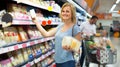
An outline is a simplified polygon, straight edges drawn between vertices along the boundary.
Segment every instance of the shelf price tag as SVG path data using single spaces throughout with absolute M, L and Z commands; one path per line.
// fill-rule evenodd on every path
M 13 51 L 14 50 L 14 46 L 10 46 L 9 49 L 9 51 Z
M 45 57 L 45 55 L 42 55 L 42 61 Z
M 33 61 L 29 63 L 32 65 L 30 66 L 34 65 L 34 62 Z
M 28 64 L 27 62 L 26 67 L 30 67 L 31 66 L 29 62 Z
M 3 48 L 0 48 L 0 54 L 4 53 L 4 52 Z
M 42 59 L 42 57 L 40 57 L 39 60 L 40 62 Z
M 26 46 L 30 46 L 30 42 L 25 43 L 28 45 Z
M 26 45 L 28 44 L 24 43 L 22 44 L 22 48 L 24 48 L 28 46 Z
M 49 53 L 47 53 L 46 56 L 47 58 L 49 55 Z
M 38 40 L 34 40 L 35 44 L 38 44 Z
M 34 62 L 37 63 L 37 59 L 35 59 Z
M 21 44 L 17 46 L 19 47 L 17 48 L 23 48 L 22 44 Z
M 49 55 L 52 53 L 48 52 Z
M 44 39 L 41 39 L 41 42 L 44 42 Z
M 48 6 L 48 11 L 52 11 L 53 9 L 53 7 L 52 6 Z
M 17 50 L 18 49 L 18 45 L 15 45 L 14 48 L 14 50 Z
M 44 38 L 44 41 L 47 41 L 47 38 Z
M 38 43 L 41 43 L 41 40 L 38 40 Z
M 35 44 L 35 42 L 33 41 L 31 42 L 30 43 L 31 46 Z

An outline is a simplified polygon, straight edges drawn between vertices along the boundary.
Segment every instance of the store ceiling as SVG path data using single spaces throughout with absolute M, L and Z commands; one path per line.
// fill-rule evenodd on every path
M 117 0 L 99 0 L 100 5 L 99 6 L 99 7 L 96 12 L 97 13 L 108 13 L 111 8 L 116 1 Z M 115 11 L 116 11 L 120 10 L 120 3 L 118 3 L 114 10 Z
M 91 8 L 93 10 L 93 14 L 96 13 L 109 13 L 109 12 L 113 5 L 114 4 L 116 3 L 116 0 L 96 0 L 99 1 L 99 7 L 97 9 L 96 8 L 94 13 L 94 9 L 92 7 L 96 7 L 95 6 L 91 6 Z M 54 0 L 61 6 L 62 6 L 64 2 L 68 1 L 66 0 Z M 119 2 L 113 11 L 117 11 L 120 10 L 120 4 Z M 78 3 L 79 2 L 82 0 L 78 0 Z M 73 0 L 73 1 L 77 1 L 77 0 Z M 88 1 L 90 0 L 86 0 L 84 1 Z M 120 14 L 118 14 L 119 16 L 120 18 Z M 94 0 L 93 1 L 97 1 L 95 0 Z M 116 14 L 117 14 L 117 13 L 116 12 Z M 91 1 L 92 1 L 92 0 L 91 0 Z

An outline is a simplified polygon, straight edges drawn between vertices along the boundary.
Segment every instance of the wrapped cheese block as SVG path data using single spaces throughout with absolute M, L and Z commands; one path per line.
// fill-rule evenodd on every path
M 62 47 L 66 47 L 65 46 L 69 47 L 72 51 L 77 52 L 79 51 L 81 44 L 81 42 L 74 38 L 69 36 L 65 36 L 62 41 Z

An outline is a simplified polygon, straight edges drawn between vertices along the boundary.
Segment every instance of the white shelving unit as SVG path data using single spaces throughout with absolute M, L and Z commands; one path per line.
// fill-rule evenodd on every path
M 34 61 L 29 62 L 26 64 L 21 67 L 30 67 L 36 63 L 37 63 L 41 61 L 51 55 L 54 54 L 55 51 L 53 50 L 43 55 L 38 58 L 33 60 Z
M 15 1 L 18 3 L 22 3 L 25 4 L 36 7 L 50 11 L 49 10 L 49 8 L 44 6 L 45 5 L 41 5 L 35 4 L 29 1 L 25 0 L 12 0 Z M 53 12 L 60 13 L 60 9 L 58 10 L 54 9 L 50 10 Z
M 12 45 L 3 47 L 0 47 L 0 54 L 9 53 L 7 52 L 15 51 L 21 49 L 26 48 L 30 46 L 35 46 L 33 45 L 39 44 L 43 42 L 50 41 L 48 40 L 52 40 L 55 38 L 53 37 L 49 37 L 47 38 L 40 38 L 29 40 L 28 38 L 28 41 L 16 43 Z M 13 25 L 35 25 L 32 21 L 30 16 L 28 15 L 23 15 L 24 17 L 20 17 L 22 16 L 22 14 L 17 14 L 20 15 L 21 15 L 21 16 L 16 19 L 17 18 L 13 18 L 12 26 Z M 29 61 L 25 64 L 21 66 L 23 67 L 30 67 L 37 63 L 43 61 L 41 60 L 45 59 L 51 55 L 54 54 L 54 49 L 51 49 L 53 50 L 46 52 L 48 53 L 43 54 L 40 56 L 38 57 L 40 58 L 35 58 L 31 61 Z M 39 8 L 44 10 L 48 10 L 50 12 L 60 13 L 60 11 L 52 8 L 52 10 L 49 10 L 49 7 L 46 7 L 42 5 L 35 4 L 26 0 L 11 0 L 14 1 L 20 4 L 20 3 L 28 5 Z M 61 23 L 59 22 L 53 21 L 51 20 L 52 23 L 49 25 L 58 25 Z M 42 20 L 39 20 L 40 25 L 42 22 Z
M 0 54 L 6 53 L 12 51 L 17 50 L 23 48 L 25 48 L 29 46 L 33 46 L 33 45 L 37 44 L 48 41 L 49 40 L 53 40 L 55 38 L 53 37 L 49 37 L 47 38 L 41 38 L 37 40 L 34 40 L 23 43 L 19 44 L 16 43 L 15 45 L 6 47 L 0 48 Z

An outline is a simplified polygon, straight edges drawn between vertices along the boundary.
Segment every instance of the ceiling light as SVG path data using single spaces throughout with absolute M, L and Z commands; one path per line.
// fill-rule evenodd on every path
M 115 3 L 110 10 L 109 12 L 111 12 L 115 9 L 116 5 Z
M 117 5 L 120 1 L 120 0 L 117 0 L 116 3 Z

